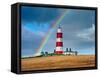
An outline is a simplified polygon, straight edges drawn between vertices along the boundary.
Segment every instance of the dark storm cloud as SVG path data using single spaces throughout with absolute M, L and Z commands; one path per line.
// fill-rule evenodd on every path
M 82 49 L 87 48 L 96 47 L 94 46 L 95 44 L 95 36 L 94 32 L 95 34 L 95 29 L 92 29 L 92 24 L 91 27 L 88 28 L 88 25 L 87 28 L 72 28 L 74 29 L 70 28 L 70 24 L 68 28 L 67 26 L 67 30 L 66 28 L 63 28 L 64 32 L 63 36 L 64 35 L 63 41 L 64 39 L 65 44 L 64 42 L 65 46 L 66 46 L 78 49 L 78 48 Z
M 95 24 L 95 15 L 95 11 L 91 10 L 67 10 L 69 11 L 61 22 L 62 29 L 63 33 L 63 37 L 64 49 L 68 47 L 69 48 L 75 49 L 80 51 L 78 52 L 81 53 L 90 53 L 90 54 L 94 52 L 95 50 L 94 51 L 95 45 L 95 25 L 93 27 L 93 24 Z M 50 46 L 50 45 L 54 47 L 52 48 L 51 46 L 52 50 L 51 48 L 52 51 L 55 46 L 56 37 L 55 35 L 56 35 L 56 31 L 55 31 L 50 35 L 52 36 L 48 39 L 53 41 L 54 39 L 54 43 L 50 41 L 47 42 L 47 45 L 44 46 Z M 44 49 L 48 50 L 48 47 L 44 47 Z M 82 51 L 85 50 L 89 50 L 85 52 Z M 51 37 L 55 37 L 55 38 L 53 38 Z M 57 31 L 57 28 L 56 29 Z
M 81 29 L 89 27 L 88 28 L 91 27 L 91 22 L 92 24 L 94 23 L 95 24 L 94 22 L 95 21 L 95 11 L 94 10 L 76 10 L 76 9 L 75 10 L 73 9 L 73 10 L 71 9 L 71 10 L 70 9 L 68 14 L 64 17 L 62 24 L 65 24 L 67 26 L 68 23 L 68 26 L 72 27 L 71 26 L 75 28 L 80 28 Z M 93 22 L 93 23 L 92 22 Z M 67 28 L 67 27 L 66 28 Z
M 26 56 L 24 55 L 30 55 L 31 53 L 31 55 L 35 53 L 37 50 L 43 39 L 42 40 L 41 36 L 35 34 L 31 32 L 30 32 L 24 28 L 22 28 L 22 55 Z M 37 40 L 38 40 L 38 41 L 37 42 Z
M 29 22 L 37 21 L 38 22 L 49 22 L 57 18 L 60 14 L 59 9 L 51 8 L 35 7 L 27 7 L 23 6 L 21 12 L 21 17 L 22 15 L 21 19 L 22 17 L 22 21 Z

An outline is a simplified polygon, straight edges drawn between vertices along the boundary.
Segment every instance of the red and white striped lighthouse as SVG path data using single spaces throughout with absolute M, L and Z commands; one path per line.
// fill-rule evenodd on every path
M 63 54 L 63 40 L 62 42 L 63 35 L 61 27 L 59 25 L 59 28 L 57 30 L 57 34 L 56 38 L 57 36 L 56 43 L 56 48 L 55 53 L 58 54 Z

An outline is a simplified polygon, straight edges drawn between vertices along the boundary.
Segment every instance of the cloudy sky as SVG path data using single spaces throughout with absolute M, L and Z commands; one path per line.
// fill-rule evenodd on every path
M 65 50 L 65 48 L 72 48 L 73 52 L 74 50 L 79 52 L 79 54 L 95 54 L 95 11 L 93 10 L 87 10 L 69 9 L 62 9 L 52 8 L 34 7 L 22 6 L 21 11 L 21 25 L 22 33 L 21 31 L 22 36 L 21 40 L 22 44 L 21 53 L 22 51 L 22 57 L 29 56 L 33 56 L 37 54 L 38 52 L 38 54 L 42 51 L 53 52 L 56 46 L 56 32 L 59 25 L 61 25 L 63 33 L 63 41 L 64 45 L 63 50 Z M 59 24 L 56 25 L 54 24 L 58 23 L 59 19 L 63 16 L 64 13 L 64 17 L 60 20 Z M 55 28 L 54 26 L 55 25 Z M 44 42 L 46 43 L 43 43 Z

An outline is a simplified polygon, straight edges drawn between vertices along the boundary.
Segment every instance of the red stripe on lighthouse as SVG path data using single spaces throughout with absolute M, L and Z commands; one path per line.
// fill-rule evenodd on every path
M 62 33 L 57 33 L 57 38 L 62 38 Z
M 54 53 L 59 54 L 63 54 L 63 51 L 57 51 Z
M 61 42 L 56 42 L 56 47 L 61 46 L 62 48 L 63 44 L 62 42 Z

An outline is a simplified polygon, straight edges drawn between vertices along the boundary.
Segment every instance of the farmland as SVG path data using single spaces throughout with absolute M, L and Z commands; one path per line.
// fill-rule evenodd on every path
M 70 68 L 86 67 L 94 67 L 95 65 L 95 56 L 93 55 L 83 55 L 73 56 L 75 55 L 71 56 L 72 55 L 68 56 L 60 55 L 61 56 L 57 55 L 56 55 L 54 56 L 49 56 L 39 57 L 27 58 L 21 59 L 21 70 L 23 71 L 34 70 L 38 70 L 53 69 L 58 69 L 67 68 L 65 69 Z

